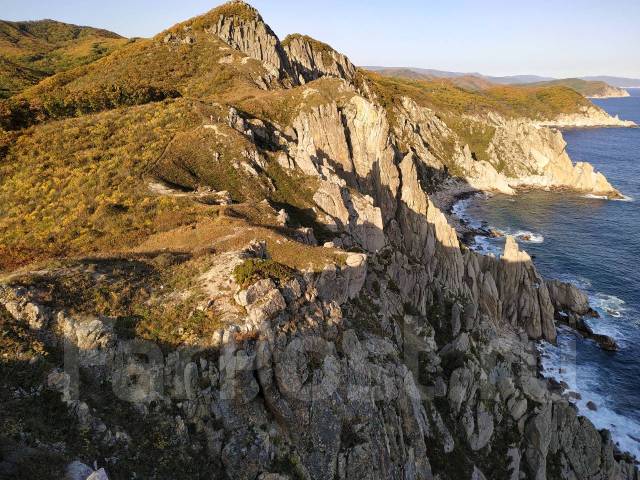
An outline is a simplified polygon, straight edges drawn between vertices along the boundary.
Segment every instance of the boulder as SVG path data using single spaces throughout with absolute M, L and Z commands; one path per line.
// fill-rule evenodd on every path
M 546 283 L 550 297 L 556 311 L 573 312 L 582 315 L 588 314 L 591 310 L 587 295 L 578 288 L 572 284 L 555 280 L 548 280 Z

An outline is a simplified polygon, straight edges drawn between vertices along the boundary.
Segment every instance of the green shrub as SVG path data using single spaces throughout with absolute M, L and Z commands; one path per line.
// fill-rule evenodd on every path
M 287 266 L 276 262 L 272 260 L 254 259 L 248 259 L 234 269 L 233 274 L 236 282 L 244 288 L 262 279 L 269 278 L 282 284 L 294 276 L 294 270 Z

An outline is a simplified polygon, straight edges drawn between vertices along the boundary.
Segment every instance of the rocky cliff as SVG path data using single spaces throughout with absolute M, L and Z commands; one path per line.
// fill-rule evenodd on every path
M 490 116 L 479 119 L 496 130 L 481 161 L 442 116 L 407 96 L 390 107 L 346 58 L 305 37 L 291 37 L 283 46 L 254 10 L 239 1 L 215 9 L 205 20 L 207 32 L 248 57 L 259 61 L 280 83 L 254 93 L 259 100 L 273 94 L 280 109 L 276 120 L 266 101 L 253 111 L 244 104 L 189 104 L 204 124 L 172 136 L 146 175 L 155 175 L 152 194 L 202 202 L 200 191 L 229 204 L 230 193 L 212 190 L 223 181 L 238 192 L 244 182 L 248 200 L 231 205 L 210 205 L 190 222 L 148 235 L 132 249 L 23 269 L 5 278 L 0 291 L 0 317 L 10 358 L 3 367 L 27 373 L 3 376 L 2 399 L 14 406 L 0 414 L 9 436 L 0 435 L 0 473 L 22 479 L 40 463 L 66 466 L 67 474 L 83 480 L 101 471 L 114 478 L 327 479 L 639 479 L 634 460 L 616 449 L 610 435 L 579 416 L 567 392 L 540 376 L 536 341 L 556 341 L 555 315 L 562 311 L 577 318 L 587 312 L 577 293 L 559 283 L 546 284 L 527 254 L 509 237 L 502 257 L 483 256 L 466 248 L 430 196 L 453 176 L 479 188 L 508 192 L 522 184 L 612 193 L 616 190 L 587 166 L 572 164 L 559 133 L 523 120 Z M 46 426 L 63 419 L 71 434 L 62 438 L 58 428 L 32 427 L 37 420 Z M 311 187 L 305 208 L 286 200 Z M 99 462 L 93 469 L 70 461 Z M 111 205 L 114 215 L 129 206 Z
M 601 92 L 599 92 L 596 94 L 588 96 L 588 98 L 622 98 L 630 96 L 629 92 L 626 89 L 617 87 L 607 84 L 606 83 Z
M 573 163 L 566 152 L 566 144 L 560 132 L 522 120 L 506 120 L 493 116 L 493 120 L 496 127 L 495 134 L 487 150 L 492 164 L 500 169 L 510 187 L 516 188 L 520 187 L 571 190 L 616 198 L 620 197 L 620 193 L 611 185 L 601 173 L 596 172 L 590 164 L 582 162 Z M 503 159 L 510 159 L 505 163 Z
M 617 116 L 611 116 L 599 108 L 593 107 L 585 107 L 579 112 L 571 114 L 560 114 L 557 118 L 549 120 L 534 122 L 538 125 L 552 127 L 565 128 L 604 127 L 638 127 L 633 121 L 622 120 Z
M 205 30 L 211 34 L 216 36 L 230 46 L 261 62 L 275 78 L 283 78 L 291 73 L 291 66 L 278 38 L 268 25 L 264 22 L 257 10 L 241 0 L 237 0 L 228 3 L 214 11 L 211 25 Z
M 332 76 L 345 79 L 351 82 L 355 79 L 356 68 L 346 56 L 337 52 L 328 45 L 304 35 L 294 34 L 286 37 L 282 43 L 292 65 L 293 75 L 301 83 L 305 83 L 319 78 L 323 76 Z

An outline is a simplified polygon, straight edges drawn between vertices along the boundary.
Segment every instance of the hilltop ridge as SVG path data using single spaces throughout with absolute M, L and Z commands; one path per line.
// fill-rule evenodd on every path
M 475 73 L 469 74 L 405 67 L 401 68 L 387 67 L 364 67 L 385 76 L 433 81 L 446 81 L 462 88 L 474 90 L 483 90 L 493 88 L 499 85 L 507 85 L 520 86 L 524 88 L 561 86 L 567 87 L 588 98 L 613 98 L 630 96 L 626 90 L 608 84 L 603 81 L 587 80 L 576 78 L 554 79 L 543 77 L 531 76 L 492 77 Z
M 0 72 L 0 98 L 5 98 L 15 94 L 49 76 L 98 59 L 124 44 L 127 40 L 115 33 L 102 29 L 74 25 L 47 19 L 48 20 L 13 22 L 0 20 L 0 61 L 2 65 Z

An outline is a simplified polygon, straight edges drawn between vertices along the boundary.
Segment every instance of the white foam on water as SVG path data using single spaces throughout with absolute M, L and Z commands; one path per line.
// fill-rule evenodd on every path
M 595 367 L 580 366 L 580 376 L 578 380 L 578 368 L 576 358 L 576 343 L 579 335 L 567 327 L 562 326 L 558 328 L 558 346 L 544 342 L 539 344 L 539 349 L 542 359 L 543 375 L 548 378 L 553 378 L 559 382 L 565 382 L 568 386 L 567 392 L 577 392 L 581 398 L 569 398 L 576 405 L 580 414 L 586 417 L 599 429 L 608 429 L 611 433 L 614 441 L 622 451 L 628 451 L 640 459 L 640 423 L 617 413 L 610 408 L 608 400 L 597 393 L 595 389 L 598 376 Z M 587 402 L 593 402 L 597 408 L 596 412 L 587 407 Z
M 625 202 L 633 202 L 634 198 L 623 194 L 621 198 L 609 198 L 609 197 L 605 195 L 585 194 L 586 195 L 582 195 L 582 198 L 594 199 L 603 200 L 607 200 Z
M 623 316 L 624 312 L 627 310 L 625 306 L 627 302 L 615 296 L 602 293 L 597 293 L 589 297 L 593 307 L 604 312 L 609 315 L 615 318 L 619 318 Z
M 635 200 L 633 197 L 622 195 L 622 198 L 616 198 L 612 199 L 613 201 L 628 202 L 634 202 Z
M 527 243 L 532 243 L 539 244 L 544 242 L 544 237 L 542 234 L 536 233 L 530 231 L 522 230 L 518 230 L 512 234 L 515 238 L 522 242 Z
M 585 318 L 585 320 L 594 333 L 604 335 L 611 337 L 621 346 L 625 346 L 627 337 L 624 330 L 632 320 L 626 314 L 628 311 L 625 301 L 615 296 L 599 292 L 593 292 L 591 281 L 587 278 L 570 274 L 565 274 L 557 277 L 558 280 L 572 284 L 587 293 L 590 306 L 599 313 L 600 318 Z
M 587 290 L 591 288 L 592 284 L 588 278 L 569 273 L 567 273 L 560 275 L 556 276 L 557 280 L 574 285 L 582 290 Z
M 458 201 L 453 205 L 452 210 L 452 214 L 459 218 L 468 224 L 471 228 L 478 228 L 482 227 L 482 223 L 468 215 L 466 211 L 469 206 L 474 198 L 483 194 L 477 194 Z
M 501 255 L 503 251 L 503 242 L 499 239 L 492 239 L 483 235 L 475 235 L 473 244 L 469 247 L 473 250 L 484 255 L 488 255 L 490 254 L 496 256 L 496 257 Z
M 629 327 L 629 320 L 626 314 L 627 310 L 625 301 L 615 296 L 598 292 L 589 295 L 589 301 L 591 306 L 600 314 L 600 318 L 590 319 L 585 319 L 591 329 L 594 333 L 608 336 L 614 339 L 621 348 L 628 346 L 627 337 L 624 329 Z
M 488 229 L 498 233 L 503 237 L 508 235 L 513 237 L 521 243 L 525 243 L 540 244 L 544 242 L 545 238 L 542 234 L 526 230 L 518 230 L 514 231 L 510 229 L 500 229 L 488 227 Z

